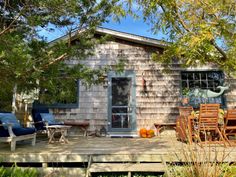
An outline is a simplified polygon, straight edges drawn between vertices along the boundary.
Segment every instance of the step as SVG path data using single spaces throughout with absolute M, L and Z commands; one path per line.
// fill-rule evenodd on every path
M 89 171 L 90 173 L 99 172 L 164 172 L 165 170 L 165 166 L 161 163 L 94 163 L 90 165 Z
M 123 138 L 121 137 L 126 138 L 124 137 L 130 138 L 134 138 L 139 137 L 137 134 L 137 132 L 108 132 L 108 135 L 106 136 L 111 137 L 115 137 L 113 138 L 118 137 L 120 137 Z

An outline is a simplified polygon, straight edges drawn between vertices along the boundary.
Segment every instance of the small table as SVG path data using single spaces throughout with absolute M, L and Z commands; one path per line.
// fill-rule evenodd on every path
M 155 128 L 156 127 L 158 137 L 160 134 L 160 132 L 163 128 L 170 127 L 174 129 L 176 128 L 176 123 L 154 123 Z
M 46 128 L 48 131 L 49 140 L 48 143 L 52 143 L 55 142 L 55 135 L 56 133 L 60 133 L 61 135 L 58 141 L 61 143 L 67 143 L 69 142 L 67 138 L 66 137 L 68 129 L 72 128 L 70 127 L 72 126 L 62 125 L 48 125 L 50 126 L 46 126 Z

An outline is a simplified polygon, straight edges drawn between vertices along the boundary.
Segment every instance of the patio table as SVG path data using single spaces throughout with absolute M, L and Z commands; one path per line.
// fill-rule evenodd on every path
M 48 143 L 51 144 L 49 143 L 54 143 L 56 140 L 55 135 L 56 133 L 60 133 L 61 136 L 60 137 L 58 141 L 58 142 L 63 143 L 67 143 L 69 142 L 67 138 L 66 139 L 67 132 L 71 127 L 72 126 L 62 125 L 51 125 L 49 126 L 45 126 L 48 131 L 49 140 Z

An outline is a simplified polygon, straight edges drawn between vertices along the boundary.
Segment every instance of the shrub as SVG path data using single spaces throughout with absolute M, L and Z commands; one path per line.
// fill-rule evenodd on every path
M 38 177 L 39 175 L 38 171 L 34 168 L 21 168 L 14 165 L 14 166 L 10 168 L 2 167 L 0 169 L 0 177 Z
M 163 161 L 163 162 L 166 166 L 166 172 L 163 177 L 235 177 L 236 175 L 236 166 L 233 165 L 227 160 L 230 154 L 230 151 L 228 152 L 226 147 L 222 147 L 221 145 L 213 144 L 209 144 L 202 147 L 198 146 L 196 143 L 192 145 L 185 145 L 181 147 L 180 153 L 176 153 L 172 154 L 171 155 L 172 158 L 174 154 L 179 160 L 178 161 L 183 163 L 175 164 L 177 163 L 167 164 L 167 163 Z

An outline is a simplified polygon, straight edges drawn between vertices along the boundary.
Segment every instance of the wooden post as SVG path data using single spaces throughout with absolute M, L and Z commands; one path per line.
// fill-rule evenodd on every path
M 17 109 L 16 106 L 16 102 L 17 88 L 17 84 L 15 84 L 13 90 L 12 104 L 12 113 L 16 114 L 15 113 Z

